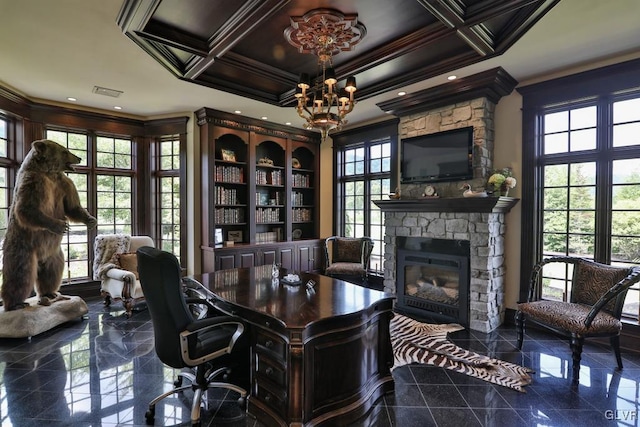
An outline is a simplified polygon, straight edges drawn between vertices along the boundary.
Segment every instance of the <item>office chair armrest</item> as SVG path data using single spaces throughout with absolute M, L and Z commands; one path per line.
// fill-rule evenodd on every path
M 218 316 L 194 321 L 186 327 L 185 331 L 180 333 L 180 337 L 182 356 L 183 361 L 190 366 L 194 366 L 216 358 L 224 354 L 231 353 L 234 346 L 243 333 L 245 328 L 244 324 L 240 318 L 229 316 Z M 228 345 L 216 351 L 195 359 L 191 359 L 190 348 L 190 343 L 193 338 L 208 331 L 230 325 L 237 327 L 231 338 Z
M 191 332 L 204 332 L 210 329 L 224 325 L 235 325 L 243 330 L 244 330 L 244 322 L 239 317 L 228 316 L 220 316 L 212 317 L 204 319 L 197 320 L 186 326 L 186 331 Z

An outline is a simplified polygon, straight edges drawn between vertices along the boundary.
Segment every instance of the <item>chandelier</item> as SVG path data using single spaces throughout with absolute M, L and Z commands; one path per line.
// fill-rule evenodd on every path
M 295 96 L 297 100 L 296 110 L 299 116 L 305 119 L 304 128 L 320 130 L 323 142 L 332 129 L 341 129 L 347 122 L 346 115 L 353 111 L 355 104 L 354 93 L 357 89 L 355 76 L 349 76 L 344 87 L 339 87 L 332 60 L 333 56 L 343 51 L 350 51 L 366 35 L 366 28 L 357 21 L 357 14 L 345 15 L 337 11 L 329 9 L 315 9 L 300 17 L 291 17 L 291 26 L 284 31 L 285 37 L 290 44 L 297 48 L 300 53 L 308 53 L 316 55 L 318 59 L 318 74 L 312 81 L 308 73 L 302 73 L 296 88 Z

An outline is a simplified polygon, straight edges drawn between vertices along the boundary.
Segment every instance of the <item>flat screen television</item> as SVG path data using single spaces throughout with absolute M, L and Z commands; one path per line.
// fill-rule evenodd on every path
M 411 183 L 464 180 L 473 178 L 472 158 L 473 146 L 473 126 L 408 138 L 401 140 L 401 183 Z

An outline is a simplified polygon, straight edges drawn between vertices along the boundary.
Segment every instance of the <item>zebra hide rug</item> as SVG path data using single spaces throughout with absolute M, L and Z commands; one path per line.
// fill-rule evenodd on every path
M 407 364 L 416 363 L 431 365 L 451 370 L 502 386 L 511 388 L 524 393 L 523 387 L 531 383 L 531 369 L 515 364 L 483 355 L 461 348 L 447 340 L 448 333 L 465 329 L 460 324 L 434 324 L 422 323 L 408 317 L 395 313 L 390 322 L 390 335 L 394 358 L 394 364 L 391 370 Z

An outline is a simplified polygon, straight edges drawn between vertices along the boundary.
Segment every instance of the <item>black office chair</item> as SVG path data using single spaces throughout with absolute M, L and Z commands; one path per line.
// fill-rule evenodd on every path
M 173 254 L 146 246 L 137 250 L 139 276 L 153 325 L 155 348 L 156 353 L 163 363 L 177 369 L 183 369 L 175 383 L 176 388 L 153 399 L 145 416 L 148 423 L 153 423 L 155 412 L 155 405 L 161 400 L 173 394 L 190 388 L 194 390 L 191 414 L 192 425 L 200 425 L 200 408 L 204 394 L 209 387 L 220 387 L 240 393 L 239 401 L 244 409 L 247 392 L 243 388 L 231 383 L 214 381 L 220 375 L 229 377 L 230 370 L 226 362 L 232 362 L 235 355 L 244 360 L 243 352 L 236 348 L 244 330 L 244 324 L 241 319 L 225 315 L 196 320 L 186 303 L 179 263 Z M 182 386 L 183 378 L 188 379 L 192 384 Z M 195 376 L 192 370 L 183 368 L 195 368 Z M 244 368 L 249 369 L 246 362 Z

